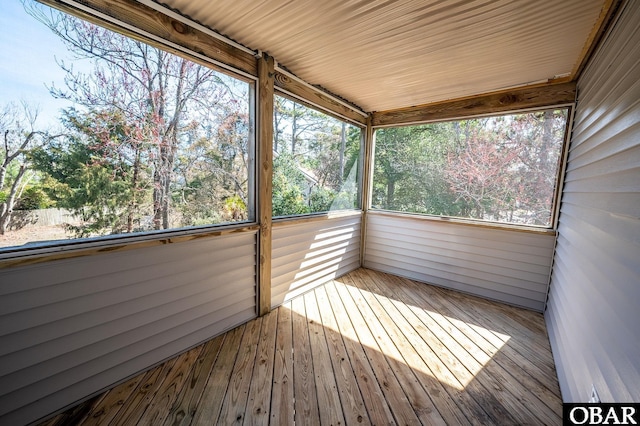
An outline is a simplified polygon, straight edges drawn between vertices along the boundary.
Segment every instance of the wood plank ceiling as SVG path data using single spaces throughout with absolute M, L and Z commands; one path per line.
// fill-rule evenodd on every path
M 164 0 L 165 4 L 252 49 L 267 52 L 283 66 L 310 84 L 319 85 L 357 105 L 365 111 L 382 111 L 464 97 L 551 80 L 567 81 L 574 76 L 612 1 L 608 0 L 395 0 L 294 0 L 245 0 L 223 1 L 199 0 Z M 147 4 L 152 0 L 138 0 Z

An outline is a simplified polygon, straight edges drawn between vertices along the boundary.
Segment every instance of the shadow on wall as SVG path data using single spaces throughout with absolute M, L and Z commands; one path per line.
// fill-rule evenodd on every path
M 360 214 L 356 214 L 346 217 L 330 218 L 326 220 L 289 224 L 283 223 L 273 228 L 272 253 L 272 307 L 276 307 L 296 296 L 305 292 L 317 285 L 342 275 L 359 267 L 360 259 Z

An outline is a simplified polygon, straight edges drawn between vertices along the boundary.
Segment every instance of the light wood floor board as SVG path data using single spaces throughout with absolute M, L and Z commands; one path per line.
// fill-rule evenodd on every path
M 350 321 L 338 321 L 338 318 L 344 318 L 347 314 L 337 295 L 334 287 L 328 284 L 315 290 L 318 300 L 326 306 L 322 311 L 328 311 L 330 305 L 337 321 L 334 325 L 325 319 L 325 324 L 340 335 L 345 347 L 357 384 L 363 397 L 364 402 L 371 424 L 392 424 L 393 418 L 388 402 L 385 398 L 372 367 L 362 346 L 358 341 L 354 326 Z M 333 300 L 334 304 L 328 301 Z
M 262 329 L 258 346 L 253 375 L 251 382 L 247 413 L 244 417 L 244 424 L 249 425 L 269 425 L 269 412 L 271 401 L 271 397 L 274 367 L 277 321 L 278 319 L 277 310 L 264 315 L 262 323 Z
M 304 299 L 303 297 L 298 297 L 292 300 L 292 315 L 293 331 L 294 385 L 294 411 L 296 424 L 319 424 L 319 410 L 314 377 L 313 366 L 308 330 L 308 322 L 306 318 L 306 313 Z
M 448 425 L 561 424 L 562 403 L 542 315 L 375 271 L 359 269 L 291 300 L 270 313 L 217 337 L 41 423 L 48 426 L 75 425 L 211 425 L 215 424 L 274 425 Z
M 276 425 L 286 425 L 293 424 L 294 420 L 294 410 L 292 401 L 294 401 L 293 374 L 293 343 L 291 313 L 291 302 L 287 302 L 276 311 L 278 316 L 276 335 L 276 346 L 272 387 L 270 414 L 271 424 Z

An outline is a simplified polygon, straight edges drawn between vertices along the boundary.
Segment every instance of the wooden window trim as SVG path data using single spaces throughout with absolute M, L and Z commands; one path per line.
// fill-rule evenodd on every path
M 513 112 L 523 112 L 527 110 L 537 110 L 557 106 L 566 106 L 574 104 L 576 93 L 576 82 L 568 83 L 527 87 L 465 98 L 388 111 L 376 112 L 372 113 L 372 127 L 377 128 L 421 124 L 430 122 L 463 120 L 479 116 L 501 115 Z
M 400 124 L 379 126 L 376 128 L 387 128 L 426 124 L 441 121 L 459 121 L 471 119 L 481 116 L 487 117 L 539 111 L 554 108 L 567 109 L 567 119 L 560 154 L 559 162 L 552 199 L 550 222 L 549 226 L 541 226 L 522 224 L 514 224 L 495 222 L 481 219 L 450 217 L 452 216 L 423 214 L 382 209 L 372 209 L 371 203 L 373 180 L 373 170 L 369 171 L 366 183 L 368 188 L 366 201 L 363 205 L 365 216 L 371 212 L 406 215 L 435 220 L 440 220 L 467 225 L 494 228 L 519 230 L 526 232 L 545 233 L 542 231 L 549 231 L 556 232 L 558 226 L 561 200 L 567 161 L 575 108 L 576 94 L 575 83 L 570 83 L 574 88 L 562 96 L 562 104 L 546 104 L 542 106 L 516 110 L 508 110 L 482 114 L 471 115 L 460 117 Z M 375 158 L 375 127 L 372 128 L 370 159 L 372 169 Z M 571 93 L 574 97 L 569 103 L 567 96 Z M 363 219 L 363 236 L 367 221 Z M 372 121 L 376 119 L 374 115 Z
M 161 49 L 250 84 L 252 94 L 256 89 L 255 85 L 258 75 L 258 57 L 157 11 L 143 4 L 130 0 L 83 0 L 80 7 L 74 6 L 75 0 L 36 0 L 41 3 L 65 13 L 87 21 L 123 35 Z M 256 232 L 259 228 L 257 215 L 254 221 L 228 224 L 213 224 L 205 226 L 162 230 L 130 234 L 121 234 L 85 239 L 77 239 L 62 243 L 7 247 L 0 251 L 0 269 L 41 263 L 58 260 L 95 255 L 106 252 L 121 251 L 189 241 L 204 238 L 212 238 L 239 232 Z M 256 146 L 257 140 L 251 143 Z M 250 175 L 258 171 L 250 171 Z
M 303 103 L 312 108 L 332 116 L 342 121 L 345 121 L 363 128 L 367 125 L 368 114 L 359 109 L 352 107 L 332 96 L 308 84 L 289 73 L 279 70 L 275 70 L 275 88 L 279 96 L 286 97 L 297 102 Z
M 273 218 L 273 228 L 289 226 L 293 226 L 306 223 L 315 222 L 320 222 L 330 220 L 335 220 L 352 217 L 359 217 L 363 214 L 361 210 L 342 210 L 338 211 L 326 212 L 312 214 L 283 217 Z
M 504 230 L 516 232 L 529 233 L 544 235 L 556 235 L 557 231 L 553 229 L 544 227 L 534 227 L 530 225 L 523 225 L 509 224 L 479 220 L 480 219 L 468 219 L 453 217 L 400 212 L 388 210 L 376 209 L 367 210 L 367 216 L 379 216 L 401 218 L 401 219 L 421 221 L 430 221 L 450 224 L 453 226 L 468 226 L 489 229 Z
M 233 234 L 258 231 L 259 227 L 255 222 L 230 225 L 221 225 L 214 227 L 184 229 L 126 235 L 107 236 L 90 240 L 79 240 L 61 245 L 52 245 L 40 247 L 32 247 L 0 253 L 0 269 L 37 264 L 58 260 L 90 256 L 103 253 L 118 252 L 197 240 L 205 238 L 213 238 Z
M 132 38 L 162 49 L 171 53 L 185 57 L 198 63 L 226 73 L 237 72 L 246 77 L 257 77 L 257 55 L 251 54 L 184 23 L 136 1 L 130 0 L 84 0 L 80 3 L 66 0 L 37 0 L 49 6 Z
M 276 86 L 274 88 L 274 95 L 281 97 L 318 112 L 322 113 L 335 119 L 346 123 L 362 129 L 364 131 L 366 125 L 330 110 L 322 107 L 313 103 L 302 97 L 293 94 L 283 90 Z

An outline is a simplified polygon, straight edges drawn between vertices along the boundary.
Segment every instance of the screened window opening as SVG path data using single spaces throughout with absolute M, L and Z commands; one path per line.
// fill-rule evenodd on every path
M 253 83 L 239 79 L 36 3 L 26 0 L 5 6 L 11 26 L 0 28 L 3 48 L 0 57 L 2 63 L 12 65 L 0 69 L 0 80 L 3 96 L 0 102 L 0 133 L 5 137 L 0 152 L 0 247 L 8 248 L 36 243 L 146 232 L 253 220 L 251 173 L 254 146 L 251 116 Z
M 482 220 L 503 223 L 551 227 L 555 188 L 558 178 L 568 112 L 567 108 L 540 111 L 411 126 L 377 129 L 376 134 L 373 180 L 372 205 L 375 209 Z
M 274 102 L 273 181 L 273 189 L 272 208 L 274 217 L 298 215 L 359 208 L 359 169 L 362 132 L 360 128 L 281 96 L 276 96 Z

